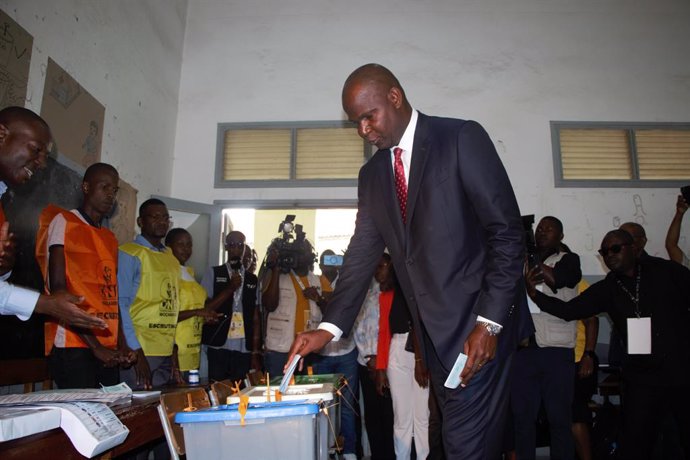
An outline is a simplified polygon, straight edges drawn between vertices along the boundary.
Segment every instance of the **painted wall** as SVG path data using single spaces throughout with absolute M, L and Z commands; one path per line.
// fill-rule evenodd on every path
M 554 189 L 549 120 L 638 121 L 690 121 L 690 3 L 682 0 L 584 0 L 580 1 L 500 0 L 353 0 L 346 2 L 316 0 L 247 2 L 236 0 L 190 0 L 180 91 L 172 195 L 198 201 L 279 199 L 356 198 L 355 188 L 317 189 L 213 189 L 217 122 L 343 119 L 339 96 L 344 79 L 355 67 L 368 62 L 381 62 L 397 74 L 415 108 L 427 113 L 479 120 L 490 133 L 511 177 L 523 214 L 560 215 L 566 227 L 566 242 L 581 255 L 585 274 L 604 273 L 594 253 L 604 233 L 620 222 L 636 219 L 648 228 L 650 253 L 664 255 L 663 239 L 674 210 L 676 189 Z
M 122 178 L 139 190 L 139 203 L 153 194 L 169 195 L 171 191 L 172 157 L 178 107 L 178 97 L 187 0 L 124 0 L 116 2 L 104 0 L 85 1 L 75 0 L 0 0 L 0 7 L 34 37 L 27 101 L 26 107 L 40 113 L 48 56 L 54 60 L 106 107 L 103 132 L 102 161 L 113 164 L 119 171 Z

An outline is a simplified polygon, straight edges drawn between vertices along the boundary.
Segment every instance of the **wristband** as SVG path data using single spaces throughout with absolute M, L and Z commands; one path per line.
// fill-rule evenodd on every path
M 590 350 L 585 350 L 582 356 L 588 356 L 593 359 L 596 358 L 596 354 L 594 351 Z

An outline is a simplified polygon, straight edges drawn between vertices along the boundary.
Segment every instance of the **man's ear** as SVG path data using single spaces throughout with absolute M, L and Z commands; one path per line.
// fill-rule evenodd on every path
M 87 194 L 89 190 L 89 186 L 88 182 L 82 182 L 82 186 L 81 186 L 83 194 Z
M 403 100 L 403 96 L 400 88 L 394 86 L 389 89 L 387 98 L 396 109 L 398 109 L 402 106 Z
M 141 217 L 137 217 L 137 220 L 136 221 L 139 228 L 143 227 L 142 226 L 142 224 Z
M 4 142 L 8 136 L 9 136 L 10 132 L 9 128 L 4 124 L 0 124 L 0 144 Z

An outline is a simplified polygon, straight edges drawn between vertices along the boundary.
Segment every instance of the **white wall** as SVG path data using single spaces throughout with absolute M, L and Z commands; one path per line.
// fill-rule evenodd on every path
M 48 56 L 54 60 L 105 106 L 102 152 L 102 161 L 113 164 L 119 171 L 122 178 L 139 190 L 139 203 L 153 194 L 171 194 L 172 156 L 177 115 L 179 85 L 187 0 L 95 0 L 91 1 L 69 0 L 0 0 L 0 7 L 34 37 L 29 83 L 27 107 L 40 112 Z
M 664 255 L 663 238 L 674 209 L 676 189 L 554 189 L 549 120 L 638 121 L 690 121 L 690 4 L 683 0 L 582 0 L 578 1 L 504 0 L 359 0 L 341 1 L 309 0 L 291 1 L 189 0 L 175 148 L 172 193 L 178 197 L 206 202 L 218 199 L 356 198 L 355 189 L 213 189 L 217 122 L 320 120 L 345 118 L 340 105 L 341 84 L 352 69 L 367 62 L 380 62 L 397 74 L 415 108 L 430 114 L 478 119 L 489 131 L 511 177 L 523 214 L 555 214 L 565 222 L 567 243 L 582 256 L 584 273 L 604 273 L 594 253 L 604 233 L 620 222 L 638 220 L 648 229 L 650 253 Z

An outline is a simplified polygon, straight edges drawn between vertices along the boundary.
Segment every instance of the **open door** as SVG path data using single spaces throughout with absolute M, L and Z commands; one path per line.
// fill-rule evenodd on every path
M 222 210 L 221 206 L 196 202 L 161 196 L 152 196 L 161 200 L 166 204 L 173 221 L 172 226 L 184 228 L 192 235 L 193 245 L 193 253 L 187 264 L 193 268 L 197 279 L 200 280 L 208 267 L 219 264 L 221 260 Z

